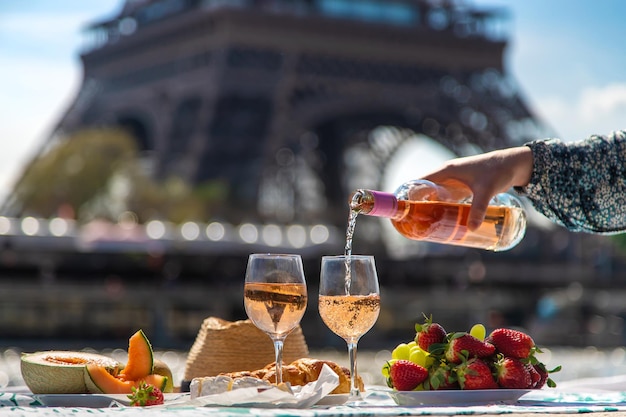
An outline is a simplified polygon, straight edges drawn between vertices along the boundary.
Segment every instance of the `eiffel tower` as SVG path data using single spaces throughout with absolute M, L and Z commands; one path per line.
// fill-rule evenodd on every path
M 525 105 L 512 77 L 505 72 L 503 57 L 508 42 L 500 29 L 507 16 L 502 10 L 477 10 L 462 2 L 447 0 L 248 0 L 244 1 L 198 0 L 128 0 L 115 17 L 92 24 L 87 31 L 91 41 L 81 56 L 85 77 L 76 99 L 57 126 L 65 134 L 89 126 L 123 126 L 131 131 L 156 177 L 178 176 L 193 184 L 220 180 L 228 184 L 229 199 L 217 216 L 236 223 L 246 218 L 279 223 L 324 221 L 345 229 L 348 196 L 355 186 L 380 188 L 390 160 L 410 136 L 423 134 L 459 155 L 519 144 L 534 138 L 543 127 Z
M 544 125 L 532 114 L 503 62 L 508 36 L 501 29 L 507 18 L 506 11 L 477 9 L 462 1 L 446 0 L 128 0 L 114 17 L 94 23 L 86 30 L 89 42 L 81 55 L 84 77 L 80 92 L 59 123 L 49 142 L 88 127 L 122 126 L 131 132 L 151 173 L 157 179 L 176 176 L 196 185 L 217 181 L 228 184 L 229 196 L 215 216 L 236 225 L 246 221 L 285 226 L 296 223 L 334 225 L 342 233 L 346 227 L 348 195 L 357 187 L 382 188 L 392 160 L 417 135 L 441 144 L 458 156 L 517 144 L 546 135 Z M 379 276 L 384 278 L 393 325 L 369 341 L 395 339 L 415 324 L 412 316 L 422 309 L 463 329 L 474 316 L 491 308 L 519 317 L 532 316 L 541 288 L 569 288 L 572 282 L 599 288 L 604 296 L 622 282 L 612 259 L 599 257 L 598 244 L 563 231 L 528 230 L 523 244 L 506 253 L 468 252 L 455 256 L 422 256 L 393 259 L 393 251 L 381 244 L 382 221 L 356 228 L 368 233 L 363 253 L 375 254 Z M 46 278 L 54 267 L 71 265 L 69 276 L 89 277 L 96 285 L 101 274 L 122 270 L 133 284 L 146 275 L 151 289 L 156 288 L 153 275 L 160 270 L 169 302 L 144 304 L 145 317 L 180 317 L 156 332 L 164 337 L 155 344 L 163 346 L 172 334 L 185 334 L 177 323 L 187 323 L 210 306 L 215 315 L 238 320 L 241 306 L 239 287 L 245 267 L 241 254 L 266 250 L 270 245 L 241 243 L 218 245 L 205 239 L 186 253 L 183 241 L 165 258 L 151 258 L 150 246 L 140 242 L 145 258 L 74 246 L 73 240 L 42 236 L 4 235 L 3 259 L 20 255 L 40 265 Z M 14 303 L 18 319 L 27 308 L 40 315 L 67 298 L 68 287 L 73 300 L 85 298 L 82 317 L 109 317 L 111 311 L 126 314 L 127 300 L 120 309 L 106 290 L 106 300 L 99 304 L 70 284 L 59 298 L 46 287 L 29 292 L 27 301 Z M 308 275 L 314 277 L 323 245 L 302 251 Z M 324 334 L 317 315 L 306 314 L 309 343 Z M 100 322 L 86 322 L 82 335 L 110 335 Z M 57 322 L 29 330 L 37 336 L 63 326 L 63 315 L 53 314 Z M 230 290 L 198 292 L 196 283 Z M 14 334 L 25 334 L 23 320 L 13 322 Z M 145 299 L 145 285 L 138 286 L 133 300 Z M 44 251 L 25 247 L 33 241 L 44 241 Z M 0 237 L 8 228 L 9 219 L 0 217 Z M 21 295 L 8 292 L 5 301 L 14 302 Z M 572 304 L 573 318 L 567 322 L 582 322 Z M 548 333 L 561 334 L 556 327 L 546 327 Z

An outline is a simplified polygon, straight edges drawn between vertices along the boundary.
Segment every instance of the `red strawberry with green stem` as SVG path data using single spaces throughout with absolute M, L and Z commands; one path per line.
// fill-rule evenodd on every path
M 415 341 L 422 350 L 428 352 L 431 345 L 442 343 L 445 341 L 447 335 L 445 329 L 440 324 L 432 322 L 432 316 L 430 317 L 425 317 L 425 322 L 422 324 L 416 324 L 415 328 L 416 332 Z
M 502 357 L 494 363 L 495 370 L 495 375 L 498 385 L 503 388 L 516 389 L 525 389 L 532 386 L 532 378 L 527 368 L 528 367 L 517 358 Z
M 473 358 L 463 362 L 455 367 L 454 370 L 457 376 L 458 382 L 462 390 L 495 389 L 499 387 L 493 377 L 491 369 L 487 363 L 481 359 L 477 358 Z
M 495 353 L 495 347 L 488 342 L 482 341 L 467 333 L 461 332 L 452 335 L 446 348 L 444 354 L 446 360 L 450 363 L 461 363 L 464 358 L 469 359 L 474 357 L 483 358 L 491 356 Z
M 132 393 L 127 396 L 131 400 L 130 405 L 133 406 L 143 406 L 160 405 L 164 403 L 164 395 L 160 389 L 152 385 L 141 382 L 138 387 L 132 387 Z
M 389 377 L 387 382 L 390 387 L 400 391 L 412 391 L 428 378 L 428 370 L 422 366 L 408 360 L 398 360 L 391 365 L 389 372 Z
M 534 388 L 539 389 L 546 385 L 552 388 L 556 387 L 556 383 L 549 377 L 549 374 L 557 372 L 561 370 L 561 366 L 560 365 L 550 370 L 547 369 L 545 365 L 537 360 L 533 357 L 531 357 L 531 364 L 535 369 L 539 373 L 540 377 L 539 381 L 535 384 Z
M 485 341 L 487 341 L 495 346 L 497 351 L 508 357 L 522 359 L 527 358 L 536 350 L 534 341 L 530 336 L 523 332 L 515 329 L 499 328 L 492 331 Z
M 542 376 L 535 366 L 529 363 L 526 363 L 525 366 L 531 378 L 531 384 L 527 388 L 533 389 L 537 388 L 541 388 L 545 382 L 545 378 L 543 382 L 541 382 L 542 379 Z M 546 380 L 547 378 L 547 373 L 546 375 Z

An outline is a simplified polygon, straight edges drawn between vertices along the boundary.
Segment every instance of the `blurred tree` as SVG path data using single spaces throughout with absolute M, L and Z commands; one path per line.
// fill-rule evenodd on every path
M 181 223 L 188 220 L 205 221 L 211 218 L 212 208 L 226 197 L 226 188 L 217 183 L 203 184 L 197 187 L 191 187 L 189 183 L 178 177 L 171 177 L 159 184 L 138 171 L 139 165 L 133 162 L 118 170 L 113 176 L 106 190 L 85 205 L 80 217 L 84 219 L 90 219 L 98 217 L 116 220 L 124 213 L 133 212 L 140 223 L 146 222 L 152 219 L 166 220 L 175 223 Z M 206 187 L 214 191 L 206 193 Z
M 90 129 L 81 131 L 58 141 L 29 166 L 14 191 L 14 199 L 18 201 L 23 215 L 49 217 L 58 215 L 59 208 L 71 208 L 70 211 L 77 212 L 83 204 L 98 195 L 107 185 L 111 176 L 120 165 L 136 155 L 135 140 L 122 130 L 110 129 Z
M 22 214 L 43 217 L 50 217 L 72 212 L 81 223 L 98 218 L 116 221 L 129 212 L 141 223 L 156 218 L 177 223 L 189 220 L 206 221 L 211 217 L 212 208 L 226 200 L 228 186 L 218 181 L 209 182 L 192 187 L 181 178 L 171 177 L 160 183 L 155 181 L 146 174 L 140 162 L 135 139 L 123 130 L 109 128 L 83 130 L 59 141 L 30 165 L 14 191 L 13 200 L 20 204 Z

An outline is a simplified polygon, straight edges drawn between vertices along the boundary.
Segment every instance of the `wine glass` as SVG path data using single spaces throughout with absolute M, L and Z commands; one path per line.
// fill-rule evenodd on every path
M 283 344 L 285 339 L 291 331 L 295 329 L 303 317 L 307 304 L 307 291 L 301 256 L 294 254 L 250 254 L 248 260 L 244 288 L 244 305 L 247 315 L 256 327 L 269 335 L 273 342 L 275 351 L 276 385 L 281 384 L 283 380 L 282 367 Z
M 321 318 L 329 329 L 347 342 L 350 366 L 351 384 L 349 400 L 356 401 L 361 397 L 357 382 L 357 343 L 364 334 L 371 329 L 377 320 L 380 309 L 380 299 L 378 279 L 373 256 L 361 255 L 341 255 L 337 256 L 323 256 L 321 264 L 318 307 Z

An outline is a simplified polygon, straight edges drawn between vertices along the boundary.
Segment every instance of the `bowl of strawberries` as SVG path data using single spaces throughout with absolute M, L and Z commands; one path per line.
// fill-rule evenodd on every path
M 437 403 L 462 403 L 515 401 L 531 390 L 557 386 L 549 375 L 560 370 L 560 366 L 550 369 L 537 357 L 541 351 L 530 335 L 520 330 L 508 328 L 496 328 L 487 335 L 485 325 L 475 324 L 469 331 L 447 332 L 442 325 L 425 316 L 424 322 L 416 324 L 414 340 L 397 345 L 390 358 L 382 367 L 382 372 L 391 391 L 391 395 L 399 405 L 417 405 Z

